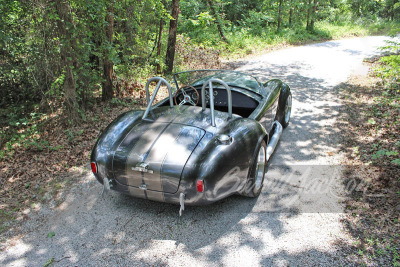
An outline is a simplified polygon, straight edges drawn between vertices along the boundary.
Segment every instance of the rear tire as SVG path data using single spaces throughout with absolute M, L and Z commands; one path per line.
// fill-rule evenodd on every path
M 262 141 L 252 162 L 245 187 L 240 194 L 243 196 L 250 197 L 254 198 L 259 196 L 261 192 L 265 176 L 265 172 L 267 163 L 266 158 L 266 145 L 265 141 Z

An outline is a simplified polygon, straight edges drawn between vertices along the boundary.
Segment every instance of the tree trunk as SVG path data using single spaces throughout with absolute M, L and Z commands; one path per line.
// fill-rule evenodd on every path
M 157 57 L 158 61 L 160 59 L 161 51 L 161 42 L 162 38 L 163 24 L 164 22 L 162 17 L 160 20 L 159 31 L 157 45 Z M 161 72 L 161 66 L 159 62 L 157 64 L 157 68 L 156 70 L 159 75 Z
M 169 34 L 168 39 L 168 43 L 166 57 L 166 68 L 167 66 L 166 72 L 168 73 L 172 73 L 173 69 L 176 41 L 177 30 L 177 26 L 179 11 L 179 0 L 172 0 L 172 8 L 171 15 L 173 19 L 170 20 Z
M 57 14 L 60 18 L 57 22 L 58 33 L 60 37 L 61 47 L 60 52 L 62 67 L 65 76 L 64 77 L 63 87 L 64 95 L 64 101 L 65 111 L 70 122 L 75 123 L 80 120 L 78 109 L 78 104 L 76 98 L 76 86 L 75 79 L 73 71 L 74 62 L 76 62 L 75 53 L 73 53 L 74 41 L 71 37 L 68 27 L 72 27 L 73 23 L 72 19 L 70 15 L 70 9 L 69 5 L 66 1 L 62 0 L 54 0 L 55 5 Z
M 390 13 L 391 22 L 392 21 L 394 21 L 394 17 L 395 11 L 394 4 L 396 4 L 395 0 L 391 6 Z
M 210 8 L 212 14 L 215 18 L 215 21 L 220 35 L 222 39 L 225 43 L 229 43 L 223 32 L 223 30 L 221 24 L 220 18 L 218 14 L 219 13 L 216 13 L 215 9 L 212 3 L 212 0 L 208 0 L 208 4 Z
M 293 5 L 292 7 L 293 3 L 293 0 L 291 0 L 290 3 L 289 18 L 289 22 L 288 20 L 289 26 L 292 26 L 293 12 Z
M 103 75 L 104 81 L 102 85 L 102 96 L 103 102 L 112 99 L 113 95 L 113 62 L 109 59 L 110 51 L 105 49 L 104 53 L 103 66 Z M 113 42 L 114 20 L 114 2 L 110 1 L 109 5 L 108 3 L 106 18 L 105 19 L 107 23 L 105 27 L 106 43 L 108 43 L 108 46 L 111 47 Z
M 311 14 L 310 31 L 314 31 L 314 26 L 315 22 L 316 14 L 317 7 L 319 2 L 316 0 L 314 0 L 313 3 Z
M 310 0 L 308 1 L 307 14 L 307 20 L 306 29 L 307 31 L 311 31 L 310 16 L 311 18 L 311 8 L 312 0 Z
M 281 20 L 282 22 L 281 14 L 282 4 L 282 0 L 279 0 L 278 13 L 278 20 L 277 31 L 279 31 L 281 27 Z

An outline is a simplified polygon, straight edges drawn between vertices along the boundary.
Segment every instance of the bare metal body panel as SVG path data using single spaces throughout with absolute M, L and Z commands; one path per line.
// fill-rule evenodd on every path
M 109 179 L 111 189 L 127 194 L 152 200 L 174 203 L 179 203 L 179 197 L 182 192 L 185 196 L 184 203 L 190 205 L 199 205 L 211 203 L 241 191 L 246 183 L 251 163 L 260 144 L 263 140 L 267 143 L 274 122 L 279 115 L 278 100 L 283 88 L 288 87 L 279 80 L 271 80 L 263 85 L 262 94 L 236 88 L 232 86 L 233 110 L 232 118 L 223 108 L 225 94 L 220 92 L 213 100 L 216 107 L 212 116 L 210 108 L 189 105 L 171 106 L 170 97 L 145 111 L 135 110 L 122 114 L 107 127 L 97 141 L 91 156 L 91 161 L 97 164 L 96 178 L 102 183 L 104 178 Z M 246 117 L 235 114 L 235 110 L 240 110 L 240 105 L 254 106 L 251 113 Z M 197 191 L 195 183 L 199 180 L 203 181 L 205 190 L 201 193 Z M 239 97 L 244 97 L 241 102 Z M 213 127 L 213 118 L 215 123 Z

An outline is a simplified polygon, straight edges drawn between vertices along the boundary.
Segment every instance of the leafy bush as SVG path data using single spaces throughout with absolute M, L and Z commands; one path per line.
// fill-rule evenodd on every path
M 380 58 L 379 61 L 379 66 L 375 70 L 376 76 L 381 77 L 389 90 L 394 90 L 394 92 L 397 96 L 398 99 L 400 96 L 399 89 L 400 91 L 400 41 L 397 40 L 387 41 L 388 45 L 381 48 L 388 53 L 388 55 Z
M 379 59 L 378 64 L 375 68 L 375 74 L 382 79 L 383 86 L 382 96 L 374 99 L 380 106 L 385 107 L 391 112 L 393 112 L 400 109 L 400 41 L 397 39 L 386 42 L 389 44 L 381 49 L 385 50 L 389 54 Z M 389 157 L 392 164 L 400 165 L 400 158 L 398 157 L 399 153 L 397 151 L 379 150 L 374 156 L 376 160 L 384 156 Z M 391 121 L 392 125 L 400 125 L 400 116 L 391 116 Z M 400 141 L 394 138 L 390 141 L 393 142 L 393 148 L 399 150 L 400 145 Z M 398 139 L 398 131 L 396 135 Z
M 263 36 L 267 35 L 270 30 L 270 26 L 276 24 L 275 20 L 273 16 L 265 12 L 258 12 L 255 10 L 251 10 L 249 14 L 249 16 L 247 16 L 242 20 L 240 21 L 240 25 L 243 27 L 248 29 L 248 33 L 255 36 Z

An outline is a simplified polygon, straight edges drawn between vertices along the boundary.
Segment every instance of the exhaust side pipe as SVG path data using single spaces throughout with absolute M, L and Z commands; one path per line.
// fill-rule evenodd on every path
M 281 136 L 283 129 L 282 125 L 277 121 L 275 121 L 274 124 L 275 129 L 274 130 L 273 134 L 267 146 L 266 158 L 267 160 L 268 161 L 275 149 Z

